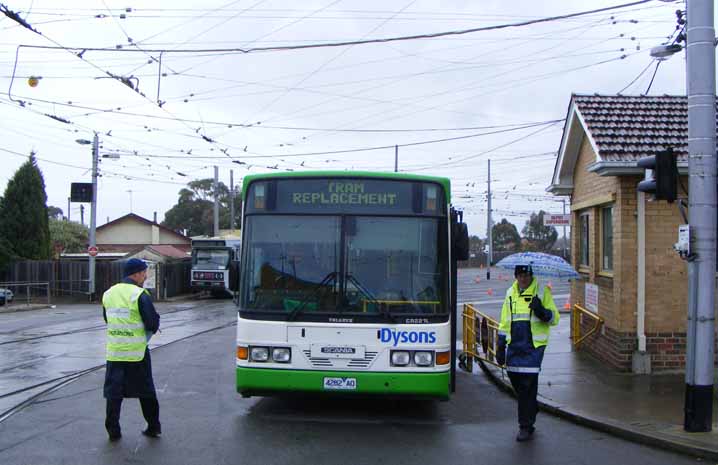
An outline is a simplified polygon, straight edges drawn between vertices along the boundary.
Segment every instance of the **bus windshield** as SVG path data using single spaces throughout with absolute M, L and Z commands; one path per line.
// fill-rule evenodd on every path
M 272 215 L 249 215 L 246 222 L 245 247 L 242 277 L 244 281 L 241 307 L 246 310 L 277 312 L 285 312 L 290 315 L 305 313 L 381 315 L 401 314 L 418 315 L 436 315 L 448 312 L 446 284 L 442 278 L 447 272 L 446 251 L 439 247 L 442 220 L 438 218 L 417 217 Z
M 226 268 L 230 259 L 230 251 L 227 249 L 194 249 L 192 256 L 192 261 L 193 265 L 200 267 L 222 268 Z

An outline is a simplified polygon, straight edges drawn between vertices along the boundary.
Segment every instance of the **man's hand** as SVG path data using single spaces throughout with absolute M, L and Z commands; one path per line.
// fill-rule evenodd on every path
M 499 345 L 496 354 L 496 361 L 498 365 L 503 366 L 505 365 L 506 357 L 506 346 L 504 345 Z
M 552 312 L 544 307 L 540 299 L 536 296 L 534 296 L 529 306 L 531 310 L 535 313 L 538 318 L 544 322 L 548 322 L 552 320 L 553 314 Z

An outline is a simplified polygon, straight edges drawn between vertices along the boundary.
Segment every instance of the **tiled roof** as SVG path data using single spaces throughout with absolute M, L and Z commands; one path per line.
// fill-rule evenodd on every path
M 667 96 L 573 95 L 573 101 L 584 121 L 588 131 L 595 143 L 602 161 L 633 161 L 671 147 L 678 156 L 679 161 L 687 161 L 688 126 L 687 119 L 687 98 L 683 96 Z
M 187 251 L 175 246 L 171 245 L 150 245 L 148 247 L 157 253 L 166 257 L 173 258 L 186 258 L 189 256 Z

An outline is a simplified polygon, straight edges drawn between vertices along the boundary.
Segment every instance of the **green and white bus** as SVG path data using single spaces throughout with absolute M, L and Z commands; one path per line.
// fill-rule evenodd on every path
M 242 250 L 237 334 L 236 389 L 243 397 L 299 392 L 336 392 L 356 394 L 402 395 L 448 399 L 454 387 L 456 338 L 456 260 L 468 258 L 468 232 L 458 213 L 450 205 L 450 181 L 445 178 L 392 173 L 354 172 L 296 172 L 247 176 L 243 183 Z

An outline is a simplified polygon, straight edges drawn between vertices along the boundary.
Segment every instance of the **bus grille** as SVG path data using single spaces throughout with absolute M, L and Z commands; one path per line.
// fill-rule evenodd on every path
M 304 354 L 314 368 L 328 368 L 345 369 L 349 368 L 356 369 L 365 369 L 369 367 L 375 359 L 377 355 L 377 352 L 373 352 L 365 351 L 365 357 L 361 359 L 335 359 L 311 357 L 311 350 L 303 350 Z

